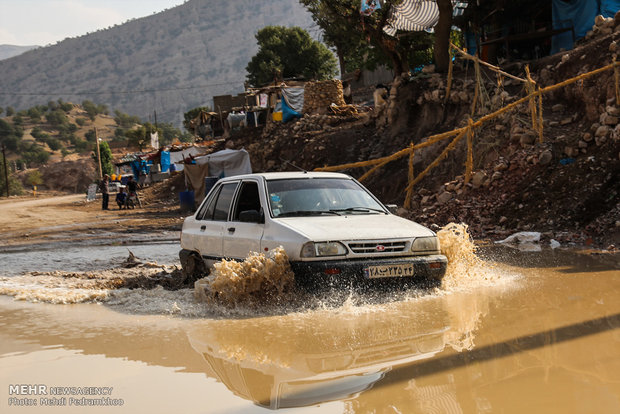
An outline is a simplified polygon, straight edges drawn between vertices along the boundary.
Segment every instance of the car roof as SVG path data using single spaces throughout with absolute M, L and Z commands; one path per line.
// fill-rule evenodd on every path
M 275 172 L 257 173 L 233 176 L 222 178 L 221 181 L 231 181 L 249 178 L 255 178 L 259 177 L 265 180 L 296 179 L 330 178 L 351 179 L 353 178 L 348 175 L 340 173 L 324 172 L 311 172 L 294 171 L 290 172 Z

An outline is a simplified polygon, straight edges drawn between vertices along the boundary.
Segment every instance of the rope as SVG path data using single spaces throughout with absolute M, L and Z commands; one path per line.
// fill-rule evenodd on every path
M 502 75 L 518 81 L 520 82 L 527 83 L 527 81 L 521 78 L 515 76 L 509 73 L 502 71 L 500 68 L 481 60 L 477 57 L 469 54 L 463 50 L 459 48 L 452 43 L 449 45 L 458 52 L 465 58 L 469 60 L 475 61 L 479 61 L 483 65 L 493 70 Z
M 431 164 L 414 179 L 410 185 L 413 188 L 416 184 L 420 182 L 429 171 L 435 167 L 446 157 L 448 153 L 454 149 L 456 145 L 462 138 L 466 134 L 467 128 L 466 129 L 454 138 L 454 139 Z
M 459 128 L 446 132 L 429 136 L 425 141 L 416 145 L 412 144 L 408 147 L 388 156 L 376 159 L 333 166 L 316 167 L 315 171 L 338 171 L 368 166 L 375 166 L 360 178 L 360 181 L 367 178 L 379 168 L 406 155 L 410 156 L 409 162 L 410 166 L 409 181 L 407 188 L 407 198 L 405 202 L 410 204 L 410 198 L 414 186 L 432 169 L 441 162 L 463 137 L 467 132 L 468 138 L 468 152 L 466 168 L 466 183 L 469 170 L 469 176 L 473 170 L 473 147 L 474 129 L 497 117 L 498 117 L 524 103 L 529 101 L 530 107 L 533 111 L 532 116 L 533 128 L 539 132 L 539 138 L 542 142 L 543 134 L 542 95 L 560 88 L 613 69 L 615 73 L 616 85 L 616 100 L 620 106 L 620 76 L 618 68 L 620 64 L 614 56 L 613 63 L 592 71 L 544 88 L 533 89 L 528 95 L 490 114 L 483 116 L 474 122 L 470 117 L 468 121 L 468 126 Z M 413 160 L 414 152 L 451 137 L 455 137 L 452 141 L 432 163 L 423 171 L 417 177 L 413 178 Z M 525 67 L 529 82 L 525 85 L 528 89 L 535 83 L 529 75 L 529 68 Z M 536 106 L 536 97 L 538 97 L 538 108 Z M 535 115 L 538 109 L 538 116 Z

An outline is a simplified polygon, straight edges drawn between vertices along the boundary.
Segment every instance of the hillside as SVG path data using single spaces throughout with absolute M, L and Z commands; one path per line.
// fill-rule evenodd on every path
M 11 106 L 18 110 L 58 99 L 77 103 L 88 100 L 147 119 L 156 110 L 160 121 L 171 122 L 180 127 L 183 113 L 192 108 L 203 105 L 212 105 L 212 96 L 242 92 L 246 74 L 245 67 L 257 50 L 255 32 L 267 25 L 299 26 L 308 30 L 313 24 L 311 17 L 297 0 L 275 0 L 259 3 L 248 0 L 190 0 L 184 4 L 154 15 L 130 21 L 124 24 L 76 38 L 67 39 L 55 45 L 34 50 L 0 62 L 0 107 Z
M 0 60 L 2 60 L 17 56 L 35 48 L 40 47 L 35 45 L 31 46 L 4 45 L 0 45 Z

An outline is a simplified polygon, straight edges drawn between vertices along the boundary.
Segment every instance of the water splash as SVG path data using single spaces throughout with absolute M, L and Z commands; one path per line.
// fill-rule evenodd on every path
M 446 273 L 442 281 L 441 290 L 448 291 L 479 286 L 492 284 L 497 282 L 501 279 L 501 275 L 494 271 L 493 265 L 480 259 L 476 253 L 477 248 L 473 241 L 466 224 L 449 223 L 436 233 L 440 242 L 442 254 L 446 256 L 448 260 L 448 264 Z
M 196 281 L 195 286 L 196 299 L 204 302 L 232 307 L 242 304 L 247 305 L 281 302 L 289 298 L 294 286 L 294 274 L 291 269 L 287 254 L 281 246 L 272 250 L 268 255 L 256 253 L 252 253 L 242 262 L 223 260 L 213 265 L 214 269 L 209 276 Z

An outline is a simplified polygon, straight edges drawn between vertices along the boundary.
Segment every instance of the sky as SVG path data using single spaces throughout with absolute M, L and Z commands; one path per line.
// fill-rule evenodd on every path
M 44 46 L 61 41 L 68 37 L 76 37 L 115 25 L 123 23 L 132 18 L 144 17 L 184 3 L 185 0 L 0 0 L 0 44 L 27 46 L 33 45 Z

